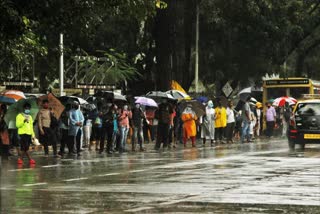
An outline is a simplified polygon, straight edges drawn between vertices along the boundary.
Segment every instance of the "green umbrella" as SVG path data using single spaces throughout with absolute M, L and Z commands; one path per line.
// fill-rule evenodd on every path
M 9 124 L 10 121 L 15 121 L 18 114 L 23 112 L 24 108 L 22 107 L 27 103 L 29 103 L 31 105 L 30 114 L 35 121 L 35 117 L 36 119 L 39 109 L 39 107 L 37 103 L 37 98 L 30 98 L 28 99 L 21 99 L 17 102 L 9 106 L 9 107 L 4 118 L 6 123 Z

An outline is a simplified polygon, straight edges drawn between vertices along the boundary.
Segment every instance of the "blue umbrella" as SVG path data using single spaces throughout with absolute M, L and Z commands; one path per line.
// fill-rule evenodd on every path
M 4 96 L 1 96 L 0 94 L 0 103 L 7 104 L 12 104 L 16 102 L 16 100 L 12 98 Z

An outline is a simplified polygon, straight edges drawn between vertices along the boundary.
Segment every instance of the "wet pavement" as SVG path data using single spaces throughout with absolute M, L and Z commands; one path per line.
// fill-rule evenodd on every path
M 25 164 L 20 168 L 16 163 L 16 157 L 1 161 L 0 196 L 0 213 L 320 213 L 320 145 L 307 145 L 305 151 L 289 152 L 286 140 L 277 138 L 267 141 L 263 140 L 248 144 L 241 144 L 221 145 L 214 147 L 200 145 L 196 148 L 189 147 L 184 150 L 180 144 L 176 149 L 157 152 L 151 149 L 153 145 L 149 144 L 147 152 L 140 152 L 108 155 L 85 151 L 80 158 L 66 157 L 62 159 L 46 158 L 40 153 L 32 153 L 37 163 L 34 167 Z

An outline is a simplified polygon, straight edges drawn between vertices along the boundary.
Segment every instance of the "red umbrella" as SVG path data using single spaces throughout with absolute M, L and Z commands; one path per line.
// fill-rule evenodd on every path
M 297 100 L 294 98 L 292 97 L 284 96 L 282 97 L 277 98 L 273 101 L 272 105 L 281 107 L 285 105 L 286 101 L 289 105 L 293 105 L 297 103 Z

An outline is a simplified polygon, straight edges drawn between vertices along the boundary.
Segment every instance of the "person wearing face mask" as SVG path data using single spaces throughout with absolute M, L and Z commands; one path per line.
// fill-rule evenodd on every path
M 30 114 L 31 105 L 29 103 L 25 103 L 23 107 L 23 112 L 18 114 L 16 117 L 16 126 L 18 130 L 18 134 L 20 138 L 20 149 L 18 149 L 18 151 L 19 157 L 17 162 L 19 165 L 23 164 L 23 157 L 26 155 L 29 160 L 29 164 L 32 165 L 36 163 L 31 157 L 29 153 L 29 148 L 33 139 L 35 135 L 33 128 L 33 120 Z
M 42 103 L 42 110 L 41 108 L 38 114 L 38 127 L 40 136 L 39 137 L 40 142 L 44 147 L 44 151 L 46 156 L 48 156 L 49 152 L 48 145 L 52 145 L 54 157 L 60 157 L 57 153 L 57 138 L 56 134 L 51 126 L 52 121 L 51 120 L 52 116 L 53 117 L 52 113 L 49 109 L 49 101 L 47 100 L 43 100 Z
M 206 109 L 206 116 L 205 114 L 202 118 L 202 122 L 201 137 L 203 140 L 203 145 L 205 145 L 207 139 L 211 141 L 211 145 L 212 147 L 215 142 L 215 116 L 216 118 L 215 112 L 214 105 L 212 100 L 209 100 Z
M 81 146 L 81 141 L 82 129 L 84 121 L 84 117 L 79 107 L 79 103 L 76 101 L 74 101 L 72 107 L 72 108 L 69 113 L 69 128 L 68 132 L 69 140 L 69 144 L 68 148 L 71 153 L 74 153 L 74 148 L 76 145 L 76 151 L 78 156 L 80 156 Z
M 187 140 L 190 138 L 192 142 L 192 147 L 195 147 L 196 133 L 197 135 L 196 128 L 196 120 L 198 119 L 195 113 L 192 109 L 192 108 L 193 107 L 188 105 L 182 113 L 181 118 L 183 122 L 183 143 L 185 148 L 186 146 Z
M 127 105 L 124 105 L 122 110 L 120 114 L 118 119 L 119 123 L 120 131 L 120 141 L 119 152 L 122 153 L 126 151 L 125 147 L 126 147 L 127 138 L 129 130 L 129 119 L 133 118 L 132 117 L 132 112 L 129 110 Z

